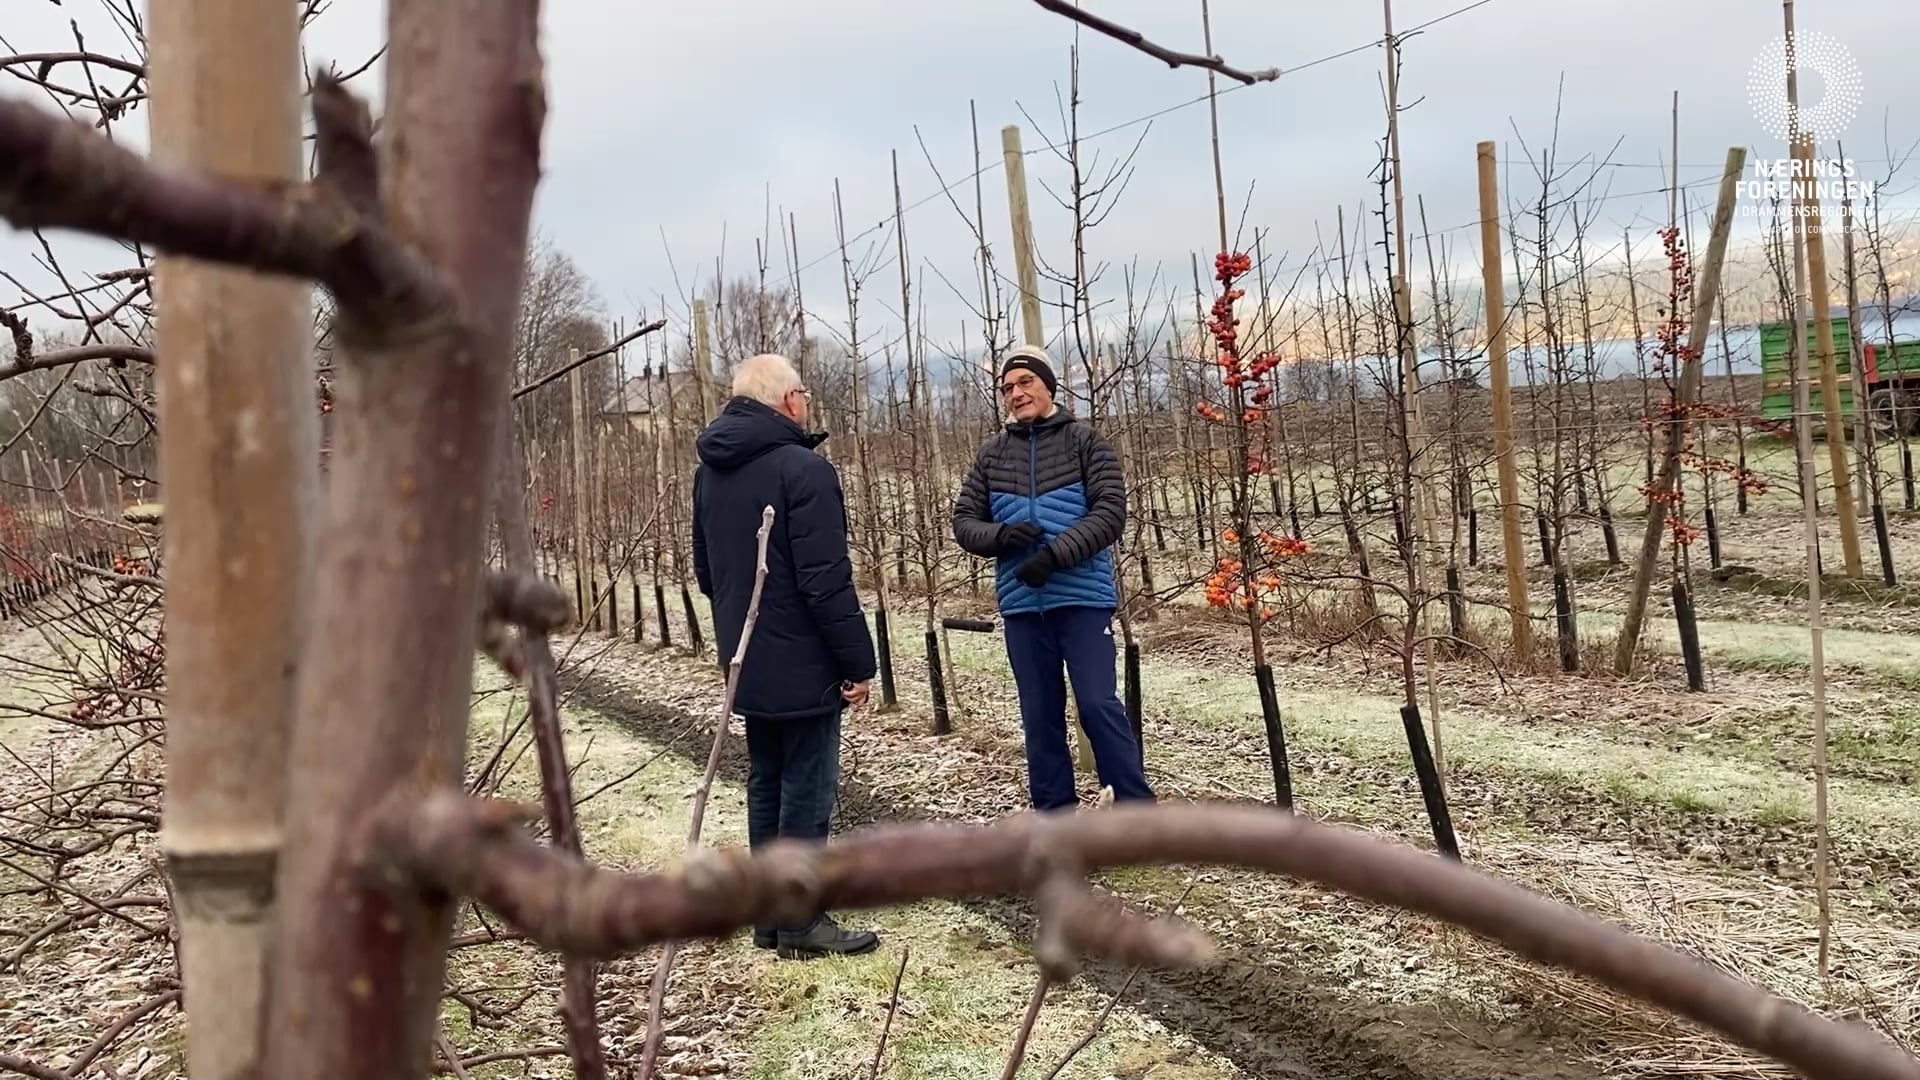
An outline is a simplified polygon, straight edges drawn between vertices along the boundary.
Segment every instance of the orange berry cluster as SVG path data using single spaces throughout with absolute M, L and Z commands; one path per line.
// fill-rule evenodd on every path
M 1279 574 L 1271 570 L 1261 571 L 1249 577 L 1241 560 L 1233 557 L 1222 557 L 1205 582 L 1205 595 L 1210 606 L 1251 611 L 1259 609 L 1263 622 L 1278 613 L 1262 604 L 1261 597 L 1269 597 L 1282 591 L 1284 584 Z M 1254 538 L 1267 556 L 1274 559 L 1294 558 L 1309 553 L 1309 545 L 1298 537 L 1262 530 Z M 1230 528 L 1221 535 L 1222 542 L 1238 546 L 1242 540 L 1238 530 Z
M 1678 517 L 1670 515 L 1665 521 L 1673 535 L 1675 543 L 1680 546 L 1689 546 L 1702 535 L 1702 531 L 1699 527 L 1691 525 Z
M 1244 362 L 1238 350 L 1237 320 L 1232 305 L 1246 294 L 1233 284 L 1251 270 L 1251 258 L 1243 252 L 1216 254 L 1215 277 L 1223 289 L 1211 306 L 1206 326 L 1214 339 L 1223 385 L 1231 391 L 1252 386 L 1251 406 L 1240 406 L 1237 416 L 1242 425 L 1250 427 L 1263 422 L 1273 390 L 1272 385 L 1261 385 L 1262 380 L 1285 359 L 1277 353 L 1262 354 L 1249 364 Z M 1220 424 L 1226 422 L 1228 411 L 1203 400 L 1196 407 L 1197 413 L 1210 422 Z M 1246 470 L 1249 475 L 1261 475 L 1268 471 L 1266 463 L 1255 453 L 1250 455 Z

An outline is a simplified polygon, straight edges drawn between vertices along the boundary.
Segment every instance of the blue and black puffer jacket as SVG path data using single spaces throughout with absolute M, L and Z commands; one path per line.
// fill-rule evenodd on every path
M 1063 406 L 1034 422 L 1013 422 L 982 444 L 962 484 L 952 512 L 955 542 L 973 555 L 996 558 L 996 593 L 1002 615 L 1029 613 L 1074 606 L 1116 608 L 1111 547 L 1121 539 L 1126 519 L 1127 496 L 1120 462 L 1111 445 L 1088 425 L 1076 420 Z M 1022 562 L 1039 550 L 1040 543 L 1051 547 L 1058 569 L 1039 590 L 1026 585 L 1016 574 Z M 1039 545 L 1016 551 L 1001 551 L 1001 527 L 1026 520 L 1041 530 Z

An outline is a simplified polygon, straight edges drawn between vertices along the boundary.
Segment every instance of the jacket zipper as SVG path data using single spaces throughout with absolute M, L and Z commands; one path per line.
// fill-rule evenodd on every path
M 1037 511 L 1037 442 L 1038 432 L 1036 428 L 1028 433 L 1029 449 L 1029 521 L 1038 526 Z

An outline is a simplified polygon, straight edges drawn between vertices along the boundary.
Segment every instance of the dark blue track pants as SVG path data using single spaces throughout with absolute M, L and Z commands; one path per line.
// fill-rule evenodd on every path
M 1141 751 L 1117 692 L 1112 608 L 1064 607 L 1037 614 L 1011 614 L 1004 616 L 1004 638 L 1020 702 L 1031 805 L 1040 812 L 1077 804 L 1065 715 L 1067 679 L 1071 684 L 1082 724 L 1092 747 L 1100 784 L 1112 787 L 1116 801 L 1154 799 L 1154 794 L 1145 777 Z

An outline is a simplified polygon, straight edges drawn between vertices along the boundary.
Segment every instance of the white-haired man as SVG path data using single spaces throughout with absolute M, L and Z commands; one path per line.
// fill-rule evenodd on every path
M 735 709 L 745 720 L 749 758 L 748 801 L 749 847 L 759 849 L 777 838 L 826 841 L 838 782 L 842 710 L 865 701 L 877 666 L 874 647 L 854 586 L 842 489 L 834 466 L 814 450 L 827 436 L 805 430 L 810 392 L 786 357 L 761 353 L 736 368 L 732 397 L 698 437 L 692 538 L 698 587 L 711 600 L 721 663 L 729 663 L 740 639 L 756 576 L 758 531 L 766 505 L 775 508 L 758 616 L 740 674 Z M 879 944 L 873 932 L 843 930 L 823 911 L 801 925 L 755 928 L 755 943 L 786 958 L 865 953 Z

